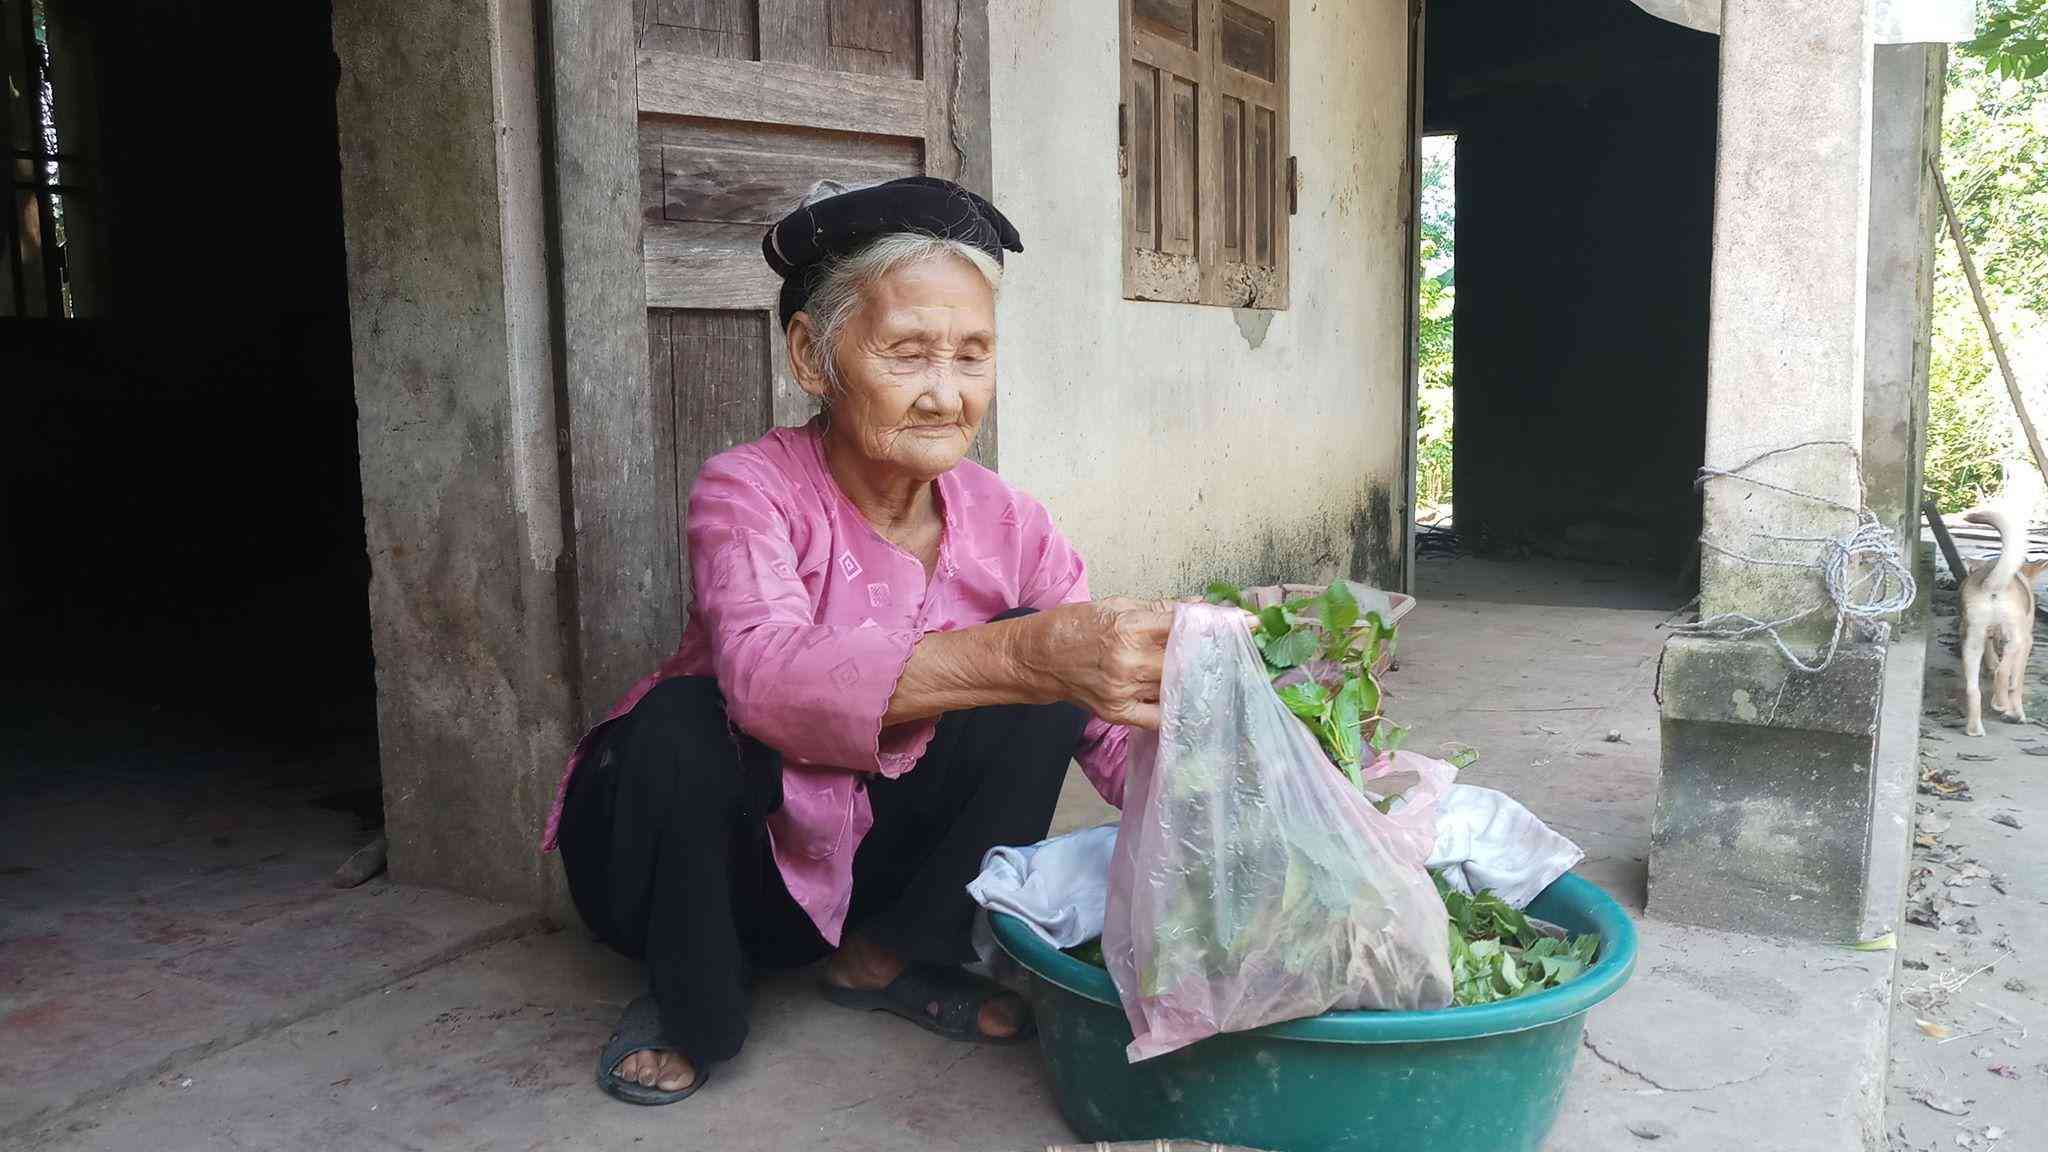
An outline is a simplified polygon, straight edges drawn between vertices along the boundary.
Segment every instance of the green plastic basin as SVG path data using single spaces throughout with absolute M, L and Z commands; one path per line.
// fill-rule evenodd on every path
M 1602 942 L 1593 968 L 1562 986 L 1508 1002 L 1427 1012 L 1334 1012 L 1247 1032 L 1223 1034 L 1133 1066 L 1124 1056 L 1132 1035 L 1108 973 L 1043 943 L 1022 921 L 1000 913 L 990 919 L 1003 949 L 1032 975 L 1032 997 L 1043 1053 L 1058 1106 L 1079 1137 L 1088 1141 L 1188 1139 L 1285 1152 L 1354 1150 L 1536 1152 L 1554 1121 L 1580 1044 L 1585 1012 L 1620 988 L 1632 973 L 1637 953 L 1636 931 L 1626 911 L 1592 883 L 1569 874 L 1546 889 L 1527 910 L 1574 933 L 1599 932 Z

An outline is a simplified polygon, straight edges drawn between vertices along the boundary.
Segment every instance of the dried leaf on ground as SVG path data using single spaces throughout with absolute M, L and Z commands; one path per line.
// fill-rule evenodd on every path
M 1914 925 L 1937 929 L 1941 927 L 1941 917 L 1932 897 L 1925 897 L 1909 906 L 1906 913 L 1907 922 Z
M 1955 769 L 1923 763 L 1918 788 L 1920 793 L 1947 800 L 1970 800 L 1970 784 Z
M 1917 1088 L 1907 1088 L 1906 1093 L 1909 1098 L 1935 1111 L 1950 1115 L 1965 1116 L 1970 1114 L 1969 1106 L 1973 1101 L 1964 1100 L 1938 1093 L 1929 1089 Z
M 1915 1024 L 1923 1034 L 1935 1039 L 1945 1039 L 1953 1034 L 1953 1029 L 1946 1025 L 1939 1022 L 1925 1019 L 1916 1019 Z
M 1957 920 L 1954 925 L 1958 933 L 1964 935 L 1981 935 L 1981 929 L 1975 916 L 1971 915 Z
M 1988 754 L 1969 752 L 1957 752 L 1957 759 L 1969 762 L 1996 762 L 1996 756 Z
M 2014 814 L 2004 812 L 1994 813 L 1990 818 L 1992 822 L 2018 830 L 2022 829 L 2023 825 Z
M 2020 1073 L 2007 1064 L 1996 1064 L 1989 1067 L 1988 1071 L 2003 1078 L 2010 1080 L 2020 1080 Z
M 2023 994 L 2029 990 L 2029 986 L 2021 979 L 2016 976 L 2005 981 L 2002 987 L 2007 991 Z

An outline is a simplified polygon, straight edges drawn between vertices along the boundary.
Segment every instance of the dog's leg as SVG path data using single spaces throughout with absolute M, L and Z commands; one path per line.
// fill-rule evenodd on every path
M 1981 626 L 1966 624 L 1961 653 L 1965 684 L 1966 735 L 1983 737 L 1981 678 L 1986 659 L 1987 634 Z
M 2019 723 L 2027 723 L 2024 705 L 2025 695 L 2025 680 L 2032 644 L 2031 628 L 2020 632 L 2008 646 L 2004 662 L 2008 670 L 2007 697 L 2010 718 Z
M 1992 711 L 2002 716 L 2007 712 L 2003 656 L 2006 646 L 2001 633 L 1994 631 L 1986 634 L 1982 664 L 1984 677 L 1990 682 L 1990 704 Z

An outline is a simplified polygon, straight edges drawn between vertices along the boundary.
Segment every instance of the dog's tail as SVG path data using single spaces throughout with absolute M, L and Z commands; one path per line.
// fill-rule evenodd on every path
M 2008 586 L 2026 560 L 2027 540 L 2024 525 L 2016 522 L 2014 517 L 2006 510 L 1988 507 L 1973 510 L 1965 514 L 1965 520 L 1990 526 L 1998 532 L 2001 543 L 2001 552 L 1988 577 L 1985 586 L 1994 590 L 2002 590 Z

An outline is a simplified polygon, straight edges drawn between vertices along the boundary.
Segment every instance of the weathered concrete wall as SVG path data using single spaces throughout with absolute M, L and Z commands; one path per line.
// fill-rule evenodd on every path
M 394 877 L 505 899 L 560 906 L 558 871 L 537 852 L 536 839 L 572 735 L 563 625 L 562 539 L 540 195 L 533 14 L 528 0 L 354 0 L 335 14 L 344 209 L 385 798 Z
M 1927 414 L 1927 393 L 1935 246 L 1941 208 L 1927 164 L 1939 151 L 1944 45 L 1879 45 L 1874 50 L 1872 161 L 1864 385 L 1863 463 L 1868 505 L 1906 541 L 1917 541 Z
M 1869 0 L 1726 0 L 1724 22 L 1709 349 L 1708 463 L 1731 470 L 1759 460 L 1747 474 L 1777 489 L 1722 477 L 1707 488 L 1704 533 L 1701 598 L 1702 618 L 1781 620 L 1785 640 L 1811 655 L 1826 646 L 1836 622 L 1828 611 L 1787 619 L 1825 602 L 1812 538 L 1846 532 L 1861 486 L 1854 450 L 1862 445 L 1872 86 Z M 1766 639 L 1675 638 L 1667 643 L 1661 669 L 1662 767 L 1649 866 L 1648 908 L 1653 914 L 1700 925 L 1840 941 L 1853 936 L 1865 912 L 1880 703 L 1887 646 L 1847 636 L 1815 672 L 1796 671 Z
M 1116 5 L 1035 0 L 990 0 L 994 198 L 1019 226 L 1028 251 L 1011 261 L 1002 300 L 1000 455 L 1005 475 L 1042 499 L 1091 564 L 1097 592 L 1164 593 L 1197 589 L 1210 578 L 1304 578 L 1338 573 L 1397 587 L 1402 526 L 1403 354 L 1406 291 L 1407 15 L 1401 0 L 1292 6 L 1290 152 L 1300 158 L 1299 213 L 1291 219 L 1291 308 L 1270 313 L 1123 300 L 1115 118 L 1120 72 Z
M 1872 92 L 1869 1 L 1845 4 L 1826 0 L 1727 0 L 1724 21 L 1709 358 L 1708 464 L 1732 469 L 1764 453 L 1810 442 L 1862 443 L 1864 350 Z M 1811 561 L 1814 546 L 1768 538 L 1839 535 L 1846 523 L 1836 508 L 1737 482 L 1716 482 L 1707 488 L 1704 515 L 1708 537 L 1726 546 L 1772 560 Z M 1753 564 L 1708 550 L 1702 561 L 1702 613 L 1744 612 L 1761 619 L 1778 619 L 1811 607 L 1819 592 L 1816 576 L 1794 569 Z M 1853 508 L 1862 494 L 1854 458 L 1838 446 L 1788 452 L 1757 467 L 1751 476 Z M 1818 614 L 1786 628 L 1804 640 L 1823 640 L 1833 625 L 1832 616 Z

